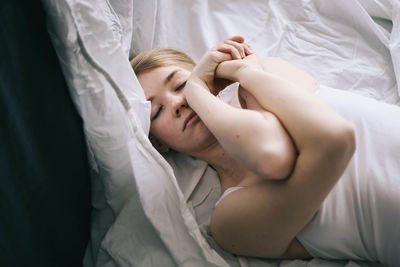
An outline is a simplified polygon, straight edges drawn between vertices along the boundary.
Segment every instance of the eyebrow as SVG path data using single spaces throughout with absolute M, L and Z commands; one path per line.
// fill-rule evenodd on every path
M 168 84 L 172 79 L 176 73 L 180 71 L 179 69 L 172 71 L 165 79 L 163 83 L 164 86 Z M 152 101 L 154 98 L 154 96 L 150 96 L 147 100 L 148 101 Z
M 171 72 L 166 78 L 164 82 L 164 86 L 165 85 L 172 80 L 173 76 L 178 72 L 179 72 L 179 70 L 175 70 Z

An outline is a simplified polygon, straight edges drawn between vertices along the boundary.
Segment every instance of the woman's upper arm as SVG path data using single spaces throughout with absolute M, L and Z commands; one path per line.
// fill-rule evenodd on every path
M 268 125 L 268 132 L 264 133 L 268 136 L 268 142 L 265 144 L 269 152 L 267 157 L 259 157 L 257 161 L 257 168 L 260 169 L 266 179 L 283 179 L 288 177 L 292 172 L 296 162 L 297 154 L 296 148 L 294 143 L 287 131 L 275 115 L 266 111 L 262 111 L 263 115 Z
M 318 81 L 309 74 L 286 61 L 280 58 L 274 57 L 270 57 L 262 60 L 261 62 L 263 70 L 281 77 L 286 80 L 294 84 L 299 87 L 303 88 L 309 92 L 314 93 L 318 89 L 319 85 Z
M 265 154 L 267 157 L 257 157 L 257 169 L 259 169 L 258 173 L 269 179 L 279 179 L 286 178 L 292 172 L 297 154 L 295 146 L 290 136 L 277 117 L 270 112 L 264 109 L 254 97 L 250 93 L 240 86 L 238 93 L 239 100 L 242 108 L 247 109 L 255 110 L 259 112 L 264 116 L 266 125 L 268 124 L 267 130 L 265 133 L 266 138 L 264 144 L 267 148 L 265 150 L 270 152 Z
M 318 151 L 305 151 L 299 155 L 296 165 L 292 174 L 287 180 L 265 180 L 258 184 L 250 186 L 232 193 L 222 200 L 213 213 L 211 221 L 211 231 L 216 242 L 224 249 L 234 254 L 270 258 L 282 258 L 289 245 L 298 233 L 309 221 L 321 205 L 323 201 L 342 173 L 355 149 L 348 143 L 337 143 L 337 147 L 324 152 L 323 156 L 314 153 Z

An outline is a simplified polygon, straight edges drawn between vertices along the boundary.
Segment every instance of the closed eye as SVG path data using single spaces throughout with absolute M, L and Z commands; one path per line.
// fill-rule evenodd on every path
M 176 91 L 178 91 L 184 88 L 186 84 L 186 81 L 184 82 L 178 86 L 175 90 Z
M 154 120 L 158 117 L 161 112 L 163 108 L 163 106 L 160 106 L 156 113 L 153 117 L 152 120 Z M 185 81 L 176 88 L 175 87 L 175 91 L 179 91 L 183 89 L 185 87 L 186 83 L 186 81 Z
M 155 115 L 153 116 L 152 120 L 156 119 L 159 115 L 161 112 L 163 108 L 163 106 L 160 106 Z

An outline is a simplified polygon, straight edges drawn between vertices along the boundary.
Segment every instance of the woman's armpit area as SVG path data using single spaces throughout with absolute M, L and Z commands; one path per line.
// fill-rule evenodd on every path
M 283 256 L 282 258 L 285 259 L 312 259 L 312 257 L 307 251 L 297 238 L 294 238 L 292 242 L 290 244 L 287 250 Z

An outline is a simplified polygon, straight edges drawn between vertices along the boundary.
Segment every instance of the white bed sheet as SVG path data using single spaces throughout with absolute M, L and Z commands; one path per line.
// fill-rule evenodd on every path
M 170 46 L 179 48 L 198 59 L 204 49 L 204 42 L 208 48 L 219 40 L 240 33 L 264 56 L 280 56 L 313 74 L 321 83 L 345 90 L 352 91 L 394 104 L 399 104 L 396 76 L 391 62 L 398 60 L 393 45 L 397 33 L 391 34 L 392 23 L 391 16 L 394 9 L 389 2 L 363 1 L 340 1 L 333 3 L 318 1 L 288 1 L 252 2 L 248 7 L 245 2 L 233 5 L 225 14 L 226 7 L 222 3 L 200 8 L 192 3 L 185 3 L 177 1 L 159 4 L 152 26 L 155 34 L 150 47 L 140 47 L 140 41 L 135 42 L 137 51 L 150 48 Z M 175 170 L 178 180 L 186 184 L 192 184 L 192 188 L 181 187 L 186 196 L 194 196 L 187 199 L 195 211 L 199 225 L 203 227 L 209 218 L 202 213 L 209 212 L 220 190 L 218 181 L 214 176 L 210 185 L 198 185 L 199 189 L 193 189 L 193 185 L 205 179 L 195 174 L 185 176 L 180 173 L 189 171 L 181 157 L 175 160 L 176 154 L 171 154 L 167 158 Z M 253 259 L 247 259 L 248 266 L 257 266 L 266 262 Z M 306 263 L 322 265 L 328 262 L 312 260 Z M 194 17 L 199 24 L 195 24 L 192 19 L 189 25 L 182 22 Z M 361 265 L 352 261 L 335 263 L 341 265 L 351 264 Z M 217 26 L 220 35 L 216 38 L 214 30 Z M 205 194 L 209 196 L 209 204 L 204 198 Z M 279 261 L 267 261 L 278 265 Z M 212 171 L 208 168 L 207 179 Z M 242 23 L 244 16 L 247 23 Z M 243 265 L 246 259 L 241 259 Z M 198 10 L 203 11 L 195 14 Z
M 186 202 L 194 193 L 205 175 L 213 178 L 213 173 L 208 173 L 205 164 L 185 158 L 172 158 L 170 162 L 177 165 L 174 170 L 154 149 L 146 138 L 149 128 L 149 104 L 145 100 L 139 84 L 129 65 L 128 55 L 147 49 L 166 46 L 179 48 L 198 60 L 206 50 L 222 39 L 238 34 L 243 35 L 261 56 L 280 56 L 310 73 L 322 83 L 332 87 L 354 91 L 386 102 L 400 104 L 397 80 L 400 76 L 400 39 L 399 35 L 400 5 L 396 0 L 381 1 L 373 0 L 339 0 L 335 1 L 307 0 L 196 1 L 174 0 L 155 1 L 121 0 L 70 0 L 58 1 L 44 0 L 49 21 L 49 30 L 75 103 L 83 119 L 92 169 L 92 202 L 94 207 L 90 241 L 85 259 L 85 266 L 229 266 L 315 266 L 372 266 L 373 264 L 352 261 L 338 262 L 315 259 L 310 261 L 272 261 L 238 258 L 210 248 L 195 221 L 194 206 Z M 198 173 L 185 180 L 188 169 L 182 168 L 182 162 L 189 162 Z M 373 21 L 372 17 L 383 21 L 384 28 Z M 182 188 L 183 192 L 179 189 L 174 171 Z M 232 96 L 234 90 L 225 97 Z

